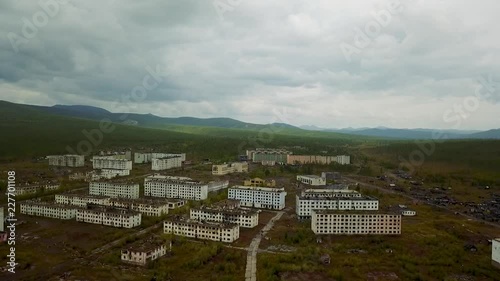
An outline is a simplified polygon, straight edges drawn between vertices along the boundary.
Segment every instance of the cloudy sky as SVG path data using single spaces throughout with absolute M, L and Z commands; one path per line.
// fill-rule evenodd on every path
M 432 128 L 487 129 L 500 127 L 500 93 L 494 87 L 500 79 L 500 38 L 498 34 L 500 2 L 496 0 L 467 1 L 463 0 L 313 0 L 309 1 L 293 0 L 184 0 L 180 1 L 56 0 L 26 1 L 0 1 L 0 100 L 40 105 L 75 104 L 98 106 L 114 112 L 150 113 L 161 116 L 229 117 L 253 123 L 286 122 L 295 125 L 312 125 L 331 128 L 381 126 L 404 128 Z

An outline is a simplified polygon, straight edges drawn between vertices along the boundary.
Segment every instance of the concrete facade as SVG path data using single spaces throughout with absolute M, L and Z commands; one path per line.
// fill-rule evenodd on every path
M 90 223 L 103 225 L 124 228 L 132 228 L 141 225 L 141 213 L 135 211 L 124 209 L 109 207 L 98 206 L 86 207 L 88 208 L 77 209 L 76 214 L 76 220 L 80 222 Z
M 144 192 L 145 196 L 157 197 L 174 198 L 190 200 L 205 200 L 208 196 L 208 184 L 194 181 L 188 178 L 173 177 L 157 175 L 145 177 L 144 186 Z
M 164 222 L 164 233 L 170 233 L 176 235 L 199 239 L 217 241 L 229 243 L 233 242 L 239 238 L 239 226 L 236 224 L 223 223 L 205 222 L 195 221 L 178 217 L 169 219 Z
M 76 218 L 77 207 L 73 206 L 43 202 L 29 202 L 25 201 L 20 203 L 20 210 L 21 214 L 25 214 L 29 215 L 46 217 L 67 220 Z
M 139 198 L 139 184 L 130 183 L 126 183 L 100 182 L 90 182 L 89 187 L 89 195 L 96 195 L 114 197 L 132 198 L 136 199 Z
M 111 156 L 94 156 L 92 159 L 93 168 L 96 169 L 106 169 L 127 170 L 132 170 L 132 162 L 131 160 L 123 159 L 116 159 Z
M 248 163 L 244 162 L 233 162 L 233 163 L 217 165 L 213 165 L 212 168 L 212 174 L 215 175 L 224 175 L 234 173 L 244 173 L 248 172 Z
M 297 175 L 296 180 L 304 184 L 315 186 L 319 186 L 326 185 L 326 179 L 319 176 L 313 175 Z
M 83 167 L 85 163 L 84 162 L 84 156 L 82 155 L 73 155 L 67 154 L 69 155 L 51 155 L 46 157 L 49 161 L 49 165 L 52 166 L 76 167 Z
M 320 210 L 312 210 L 311 230 L 316 234 L 354 235 L 401 235 L 401 214 L 385 214 L 372 212 L 346 211 Z
M 152 167 L 151 167 L 153 171 L 167 170 L 168 169 L 182 167 L 182 161 L 180 156 L 166 156 L 168 157 L 157 158 L 153 158 L 151 162 L 152 162 Z
M 240 200 L 242 206 L 247 207 L 251 207 L 268 209 L 281 210 L 285 208 L 285 199 L 287 192 L 282 188 L 255 187 L 245 186 L 234 186 L 228 189 L 228 199 Z

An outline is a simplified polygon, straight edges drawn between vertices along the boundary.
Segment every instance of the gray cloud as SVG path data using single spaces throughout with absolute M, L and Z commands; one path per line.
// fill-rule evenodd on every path
M 373 18 L 372 14 L 386 9 L 389 0 L 357 1 L 242 1 L 220 19 L 211 1 L 73 1 L 59 5 L 59 11 L 26 42 L 20 43 L 15 53 L 8 34 L 23 36 L 23 17 L 33 22 L 33 15 L 42 10 L 36 1 L 5 1 L 0 4 L 0 60 L 0 91 L 4 100 L 37 104 L 89 104 L 117 111 L 124 108 L 113 105 L 142 81 L 147 72 L 144 67 L 160 65 L 169 76 L 130 110 L 166 116 L 232 117 L 246 121 L 264 123 L 276 121 L 274 110 L 287 111 L 289 122 L 296 125 L 313 124 L 326 127 L 377 126 L 446 128 L 451 126 L 443 120 L 443 113 L 474 93 L 479 75 L 490 74 L 500 80 L 500 40 L 494 31 L 500 22 L 496 12 L 500 6 L 496 0 L 484 0 L 479 4 L 464 0 L 418 1 L 400 0 L 403 8 L 359 54 L 354 54 L 350 62 L 346 60 L 339 46 L 343 43 L 353 44 L 356 28 L 363 29 Z M 463 129 L 500 127 L 499 91 L 480 101 L 480 108 L 461 124 Z

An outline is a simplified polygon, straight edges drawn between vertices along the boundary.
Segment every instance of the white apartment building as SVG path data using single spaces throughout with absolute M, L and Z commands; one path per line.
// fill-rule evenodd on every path
M 130 209 L 139 212 L 144 215 L 149 216 L 161 216 L 165 214 L 168 214 L 169 204 L 166 200 L 145 199 L 141 198 L 142 199 L 131 199 L 117 198 L 113 198 L 109 200 L 108 206 Z
M 319 186 L 326 185 L 326 178 L 321 177 L 316 175 L 298 175 L 296 180 L 304 184 L 315 186 Z
M 245 186 L 234 186 L 228 189 L 228 199 L 240 200 L 241 206 L 248 207 L 252 207 L 259 208 L 280 210 L 285 208 L 285 199 L 287 192 L 282 188 L 259 187 Z
M 77 206 L 82 207 L 87 207 L 88 204 L 103 205 L 109 205 L 110 199 L 110 197 L 94 195 L 69 194 L 56 194 L 55 197 L 55 202 L 59 204 L 64 204 Z
M 69 155 L 51 155 L 46 157 L 49 161 L 49 165 L 52 166 L 56 166 L 77 167 L 83 167 L 84 165 L 84 156 L 82 155 L 71 155 L 67 154 Z
M 313 210 L 312 213 L 311 229 L 316 234 L 356 235 L 401 235 L 401 214 L 383 214 L 375 212 L 344 211 L 326 210 Z
M 492 265 L 500 269 L 500 238 L 497 238 L 492 240 Z
M 299 219 L 305 219 L 311 217 L 312 210 L 370 210 L 374 211 L 379 209 L 379 201 L 375 198 L 367 196 L 363 196 L 359 193 L 352 190 L 318 189 L 311 189 L 303 191 L 300 195 L 296 195 L 296 214 Z
M 165 255 L 167 251 L 167 246 L 166 248 L 165 242 L 159 239 L 156 241 L 141 241 L 141 242 L 126 248 L 121 251 L 121 258 L 122 262 L 137 265 L 145 266 L 149 262 L 157 259 Z
M 206 221 L 227 223 L 231 223 L 239 225 L 241 227 L 252 228 L 258 225 L 259 221 L 259 216 L 256 210 L 242 208 L 237 204 L 230 204 L 224 205 L 224 200 L 222 203 L 207 207 L 193 208 L 190 209 L 190 220 Z M 228 201 L 235 201 L 233 200 L 225 200 Z
M 76 214 L 76 220 L 80 222 L 90 223 L 116 227 L 131 228 L 141 225 L 141 213 L 130 210 L 111 207 L 97 206 L 88 206 L 87 208 L 77 209 Z
M 186 160 L 186 154 L 184 153 L 134 153 L 134 163 L 139 164 L 152 162 L 153 159 L 157 159 L 167 157 L 180 157 L 180 161 L 183 162 Z
M 29 202 L 25 201 L 20 203 L 20 210 L 21 214 L 25 214 L 29 215 L 46 217 L 60 219 L 68 220 L 70 219 L 74 219 L 76 215 L 77 207 L 59 204 L 55 204 L 46 202 Z
M 178 217 L 164 221 L 164 233 L 170 233 L 176 235 L 200 239 L 224 242 L 229 243 L 233 242 L 239 238 L 239 227 L 237 224 L 223 223 L 205 222 L 195 221 Z
M 195 181 L 188 178 L 173 177 L 157 175 L 145 177 L 144 186 L 144 195 L 147 196 L 157 197 L 174 198 L 190 200 L 205 200 L 208 196 L 208 184 Z
M 166 170 L 168 169 L 182 167 L 182 161 L 180 156 L 165 156 L 167 157 L 157 158 L 153 158 L 152 161 L 152 170 L 155 171 Z
M 215 175 L 224 175 L 234 173 L 239 173 L 248 172 L 248 163 L 246 162 L 233 162 L 233 163 L 217 165 L 213 165 L 212 168 L 212 174 Z
M 350 157 L 351 156 L 343 155 L 337 155 L 339 156 L 335 156 L 335 162 L 337 162 L 339 164 L 343 165 L 347 165 L 351 164 Z
M 58 184 L 50 183 L 46 183 L 44 184 L 33 184 L 23 185 L 17 186 L 14 192 L 13 192 L 16 196 L 41 192 L 59 189 L 60 185 Z
M 139 198 L 139 184 L 129 183 L 124 183 L 102 182 L 90 182 L 89 187 L 89 195 L 96 195 L 114 197 L 132 198 L 136 199 Z
M 92 158 L 93 168 L 96 169 L 106 169 L 127 170 L 132 170 L 132 162 L 131 160 L 123 159 L 115 159 L 114 157 L 110 156 L 95 156 Z

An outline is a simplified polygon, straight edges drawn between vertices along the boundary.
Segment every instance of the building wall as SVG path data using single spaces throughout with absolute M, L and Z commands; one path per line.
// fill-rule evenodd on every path
M 89 185 L 89 195 L 96 195 L 114 197 L 134 198 L 135 199 L 139 198 L 139 184 L 116 183 L 106 182 L 91 182 Z
M 161 245 L 149 251 L 138 251 L 131 249 L 122 250 L 121 256 L 121 260 L 124 262 L 139 265 L 145 265 L 149 262 L 157 259 L 165 255 L 167 251 L 165 245 Z
M 346 164 L 350 164 L 350 156 L 341 155 L 339 156 L 333 156 L 313 155 L 288 155 L 287 158 L 287 164 L 309 164 L 313 163 L 320 164 L 329 164 L 335 162 L 336 162 L 343 165 Z
M 132 170 L 132 161 L 124 159 L 116 159 L 112 157 L 103 157 L 95 156 L 92 158 L 93 168 L 96 169 L 115 169 L 128 170 Z
M 71 195 L 61 194 L 57 194 L 56 193 L 55 198 L 56 203 L 61 204 L 66 204 L 73 205 L 81 207 L 85 207 L 89 204 L 105 205 L 109 205 L 110 198 L 99 198 L 91 196 L 87 196 L 83 195 L 81 196 Z
M 498 238 L 492 240 L 492 264 L 498 268 L 500 269 L 500 238 Z
M 47 156 L 47 157 L 49 161 L 49 165 L 53 166 L 57 166 L 78 167 L 83 167 L 84 165 L 84 156 L 82 155 L 50 155 L 52 156 Z
M 347 197 L 315 197 L 309 197 L 305 198 L 297 195 L 296 198 L 296 213 L 299 218 L 306 218 L 311 216 L 312 210 L 379 210 L 379 201 L 373 198 L 367 198 L 364 200 L 355 197 L 351 198 Z
M 184 199 L 191 200 L 205 200 L 208 196 L 208 184 L 201 184 L 196 182 L 192 182 L 179 180 L 162 179 L 151 177 L 146 177 L 144 184 L 144 195 L 147 196 L 157 197 L 174 198 Z
M 224 175 L 232 173 L 239 173 L 248 172 L 248 163 L 244 162 L 233 162 L 235 163 L 217 165 L 213 165 L 212 168 L 212 174 L 215 175 Z
M 327 234 L 350 235 L 366 235 L 370 234 L 385 235 L 397 235 L 401 234 L 401 215 L 381 214 L 359 213 L 348 213 L 344 212 L 334 213 L 330 213 L 318 211 L 313 211 L 312 214 L 311 229 L 316 234 Z
M 65 206 L 61 206 L 56 204 L 47 204 L 25 203 L 20 203 L 20 213 L 24 214 L 36 216 L 40 216 L 67 220 L 75 218 L 76 214 L 76 208 L 70 208 Z
M 241 206 L 250 207 L 281 210 L 285 208 L 285 198 L 287 193 L 282 189 L 259 187 L 253 187 L 235 186 L 228 189 L 228 199 L 235 199 L 241 201 Z
M 239 238 L 239 225 L 232 225 L 232 227 L 223 227 L 219 224 L 213 224 L 195 223 L 176 221 L 168 221 L 168 220 L 164 222 L 164 233 L 171 233 L 175 235 L 183 236 L 188 237 L 206 240 L 219 241 L 229 243 L 233 242 Z
M 76 221 L 97 224 L 116 227 L 131 228 L 138 226 L 140 226 L 142 217 L 140 213 L 136 212 L 124 211 L 120 213 L 114 212 L 110 212 L 98 210 L 86 209 L 78 209 L 76 213 Z
M 152 170 L 154 171 L 165 170 L 173 168 L 181 167 L 182 166 L 182 162 L 181 157 L 175 157 L 171 156 L 173 157 L 163 158 L 158 158 L 160 159 L 154 158 L 152 160 Z
M 297 181 L 299 181 L 305 184 L 311 185 L 314 186 L 326 185 L 326 179 L 321 177 L 315 177 L 304 175 L 298 175 L 297 177 Z
M 244 212 L 240 213 L 232 212 L 226 212 L 223 210 L 209 210 L 197 208 L 190 208 L 190 219 L 194 220 L 207 221 L 220 222 L 237 224 L 241 227 L 252 228 L 258 225 L 259 219 L 258 221 L 259 216 L 257 212 Z
M 133 200 L 129 201 L 117 200 L 111 199 L 107 205 L 117 207 L 123 208 L 127 208 L 139 212 L 144 215 L 149 216 L 161 216 L 168 213 L 169 206 L 167 202 L 163 204 L 158 204 L 143 202 L 134 202 Z

